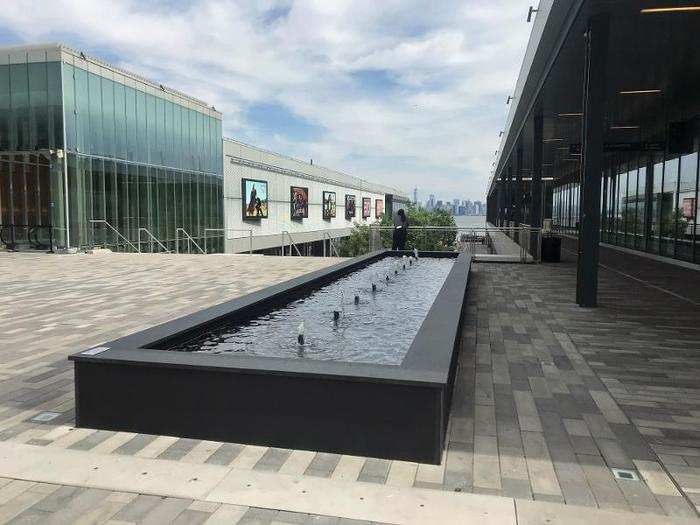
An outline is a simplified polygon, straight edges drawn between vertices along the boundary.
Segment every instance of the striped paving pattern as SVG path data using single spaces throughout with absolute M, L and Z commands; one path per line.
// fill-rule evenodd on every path
M 441 466 L 163 436 L 73 428 L 73 386 L 68 354 L 330 264 L 330 259 L 227 256 L 102 255 L 66 256 L 0 254 L 0 275 L 11 276 L 0 299 L 0 323 L 5 337 L 0 349 L 0 440 L 100 454 L 133 456 L 344 481 L 478 493 L 671 516 L 694 516 L 700 497 L 700 411 L 698 311 L 610 272 L 601 272 L 603 308 L 583 311 L 572 305 L 574 265 L 474 265 L 464 332 L 464 342 L 449 429 L 449 442 Z M 312 515 L 282 516 L 262 509 L 212 508 L 210 503 L 55 486 L 53 494 L 81 490 L 74 505 L 104 510 L 87 522 L 149 522 L 148 513 L 157 511 L 159 521 L 215 522 L 216 513 L 234 516 L 242 523 L 346 523 Z M 9 479 L 0 489 L 0 508 L 20 522 L 41 521 L 42 513 L 58 513 L 37 505 L 50 495 L 38 499 L 37 489 Z M 641 476 L 641 482 L 614 479 L 610 467 L 635 469 Z M 59 415 L 48 423 L 30 420 L 45 410 Z

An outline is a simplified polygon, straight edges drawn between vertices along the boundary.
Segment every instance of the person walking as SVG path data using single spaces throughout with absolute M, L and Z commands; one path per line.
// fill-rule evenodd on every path
M 394 229 L 392 243 L 392 250 L 404 250 L 408 231 L 409 222 L 406 214 L 403 209 L 399 209 L 394 219 Z

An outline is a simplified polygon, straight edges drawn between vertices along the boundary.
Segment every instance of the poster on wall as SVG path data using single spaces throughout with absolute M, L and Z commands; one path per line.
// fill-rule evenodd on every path
M 363 208 L 362 215 L 364 219 L 366 219 L 370 217 L 371 213 L 371 198 L 363 198 L 362 200 L 363 204 Z
M 322 195 L 323 197 L 322 201 L 323 205 L 323 219 L 328 220 L 336 217 L 336 192 L 328 192 L 324 191 Z
M 300 220 L 308 217 L 308 187 L 302 187 L 290 186 L 290 193 L 291 215 L 291 220 Z
M 268 185 L 266 181 L 243 178 L 242 183 L 243 211 L 243 220 L 251 220 L 264 219 L 268 218 Z
M 682 203 L 683 209 L 683 214 L 684 218 L 690 219 L 694 219 L 695 215 L 695 198 L 684 198 Z
M 383 207 L 384 203 L 382 199 L 376 199 L 375 202 L 375 217 L 376 219 L 380 219 L 382 217 L 383 213 Z
M 348 221 L 356 216 L 356 195 L 349 195 L 345 194 L 345 217 Z

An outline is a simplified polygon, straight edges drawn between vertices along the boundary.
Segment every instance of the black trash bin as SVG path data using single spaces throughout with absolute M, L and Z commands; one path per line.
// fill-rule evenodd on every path
M 542 238 L 541 255 L 542 262 L 560 262 L 561 258 L 561 238 L 556 236 L 545 236 Z

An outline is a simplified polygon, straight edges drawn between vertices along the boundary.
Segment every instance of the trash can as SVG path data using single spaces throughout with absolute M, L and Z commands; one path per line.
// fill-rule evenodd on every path
M 556 236 L 545 236 L 542 238 L 541 255 L 541 260 L 544 262 L 560 262 L 561 258 L 561 238 Z

